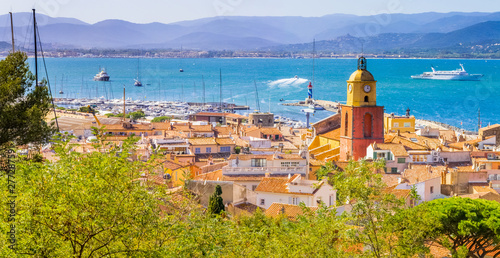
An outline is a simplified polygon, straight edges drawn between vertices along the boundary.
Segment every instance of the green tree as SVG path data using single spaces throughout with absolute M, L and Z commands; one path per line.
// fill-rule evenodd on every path
M 51 99 L 48 88 L 43 81 L 40 86 L 34 86 L 34 75 L 30 72 L 26 54 L 22 52 L 15 52 L 9 54 L 5 59 L 0 61 L 0 145 L 13 141 L 17 144 L 36 143 L 42 143 L 48 141 L 55 131 L 54 127 L 44 121 L 50 111 Z
M 208 213 L 214 215 L 218 215 L 225 211 L 225 206 L 224 208 L 223 200 L 221 196 L 222 192 L 221 186 L 217 185 L 213 194 L 210 196 L 209 201 L 208 209 Z
M 170 217 L 160 217 L 160 206 L 165 199 L 163 187 L 155 185 L 143 186 L 140 181 L 141 173 L 149 173 L 143 162 L 130 162 L 128 153 L 133 151 L 133 139 L 126 140 L 121 148 L 108 148 L 108 152 L 94 152 L 87 154 L 71 153 L 72 145 L 60 138 L 56 143 L 54 149 L 59 160 L 54 163 L 31 163 L 18 160 L 16 172 L 16 190 L 18 194 L 16 201 L 17 216 L 15 221 L 18 243 L 17 254 L 38 257 L 76 257 L 131 256 L 139 257 L 154 256 L 154 252 L 161 244 L 160 240 L 165 237 L 162 232 Z M 8 255 L 2 257 L 16 257 L 4 247 L 3 236 L 0 242 L 1 254 Z M 2 220 L 0 226 L 3 233 L 10 225 Z M 5 191 L 0 191 L 0 197 L 4 198 Z M 3 208 L 1 212 L 2 218 L 6 215 Z
M 483 257 L 489 252 L 488 256 L 500 257 L 500 205 L 498 202 L 480 199 L 475 199 L 455 197 L 454 198 L 440 199 L 424 203 L 412 209 L 406 211 L 408 218 L 415 218 L 405 220 L 405 224 L 402 224 L 401 230 L 408 230 L 409 227 L 419 228 L 419 235 L 406 236 L 407 238 L 420 239 L 420 241 L 435 242 L 449 249 L 454 257 L 458 257 L 465 250 L 466 257 Z
M 139 111 L 131 112 L 129 115 L 129 117 L 133 120 L 138 120 L 145 117 L 145 113 L 141 110 L 137 110 Z
M 156 117 L 151 120 L 151 122 L 160 122 L 171 121 L 172 119 L 172 117 L 166 116 L 159 116 L 161 117 Z
M 322 165 L 319 169 L 315 171 L 315 173 L 317 180 L 321 180 L 326 177 L 329 175 L 327 174 L 334 172 L 336 169 L 335 165 L 330 161 L 326 163 L 324 164 L 326 165 Z
M 383 170 L 384 164 L 383 160 L 372 163 L 363 160 L 358 162 L 351 161 L 345 169 L 340 171 L 336 171 L 329 179 L 330 183 L 337 192 L 338 205 L 344 205 L 352 210 L 349 212 L 344 212 L 340 218 L 351 228 L 345 231 L 345 237 L 352 245 L 361 244 L 368 247 L 364 254 L 375 257 L 381 257 L 395 254 L 396 250 L 394 245 L 395 241 L 395 236 L 390 226 L 390 218 L 404 207 L 405 199 L 398 199 L 393 195 L 384 191 L 386 187 L 379 172 Z

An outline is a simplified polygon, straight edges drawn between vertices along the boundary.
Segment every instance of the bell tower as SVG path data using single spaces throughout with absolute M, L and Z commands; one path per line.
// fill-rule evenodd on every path
M 352 159 L 357 160 L 366 157 L 366 148 L 373 142 L 384 143 L 383 121 L 384 117 L 384 106 L 377 106 L 376 99 L 376 82 L 373 76 L 367 69 L 367 60 L 363 57 L 358 58 L 358 69 L 352 74 L 347 82 L 347 100 L 346 105 L 341 105 L 341 119 L 340 160 L 345 161 Z

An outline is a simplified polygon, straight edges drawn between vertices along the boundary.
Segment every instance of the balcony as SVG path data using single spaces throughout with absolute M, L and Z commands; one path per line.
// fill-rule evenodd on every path
M 301 174 L 306 174 L 307 166 L 289 167 L 231 167 L 227 166 L 222 168 L 223 175 L 263 175 L 267 173 L 276 175 Z

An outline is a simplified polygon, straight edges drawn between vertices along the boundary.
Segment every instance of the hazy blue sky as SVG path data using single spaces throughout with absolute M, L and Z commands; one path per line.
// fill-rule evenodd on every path
M 53 17 L 73 17 L 89 23 L 93 23 L 107 19 L 121 19 L 139 23 L 158 22 L 168 23 L 177 21 L 198 19 L 198 18 L 228 15 L 255 16 L 322 16 L 327 14 L 340 13 L 362 15 L 369 15 L 379 13 L 416 13 L 433 11 L 438 12 L 450 12 L 454 11 L 469 12 L 479 11 L 484 12 L 493 12 L 500 11 L 500 0 L 494 0 L 358 0 L 2 0 L 0 7 L 0 13 L 4 14 L 10 12 L 27 12 L 36 7 L 37 12 L 46 14 Z

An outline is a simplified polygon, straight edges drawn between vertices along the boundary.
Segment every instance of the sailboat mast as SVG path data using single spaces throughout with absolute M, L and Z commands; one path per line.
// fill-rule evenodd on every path
M 126 114 L 125 116 L 126 111 L 125 102 L 125 84 L 123 87 L 123 122 L 125 122 L 125 118 Z
M 35 9 L 32 9 L 33 13 L 33 21 L 34 43 L 35 61 L 35 82 L 38 87 L 38 72 L 37 55 L 37 49 L 36 26 L 36 20 Z
M 221 68 L 220 70 L 220 88 L 219 86 L 220 90 L 220 94 L 219 99 L 220 100 L 219 103 L 220 101 L 219 106 L 222 111 L 222 79 Z
M 205 107 L 206 102 L 205 97 L 205 86 L 204 77 L 202 74 L 202 83 L 203 89 L 202 87 L 203 95 L 203 104 Z
M 257 87 L 255 79 L 254 81 L 255 88 L 256 98 L 256 103 L 258 111 L 260 111 L 260 105 L 259 100 Z
M 315 47 L 315 39 L 313 39 L 313 64 L 312 79 L 312 84 L 315 85 L 314 82 L 315 84 L 315 52 L 316 54 Z
M 12 12 L 9 12 L 10 16 L 11 25 L 11 29 L 12 45 L 12 51 L 14 54 L 15 50 L 14 34 L 13 19 Z

